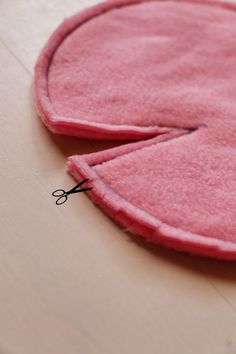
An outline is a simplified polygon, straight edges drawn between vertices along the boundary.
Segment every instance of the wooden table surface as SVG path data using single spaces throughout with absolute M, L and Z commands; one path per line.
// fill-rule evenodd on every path
M 203 354 L 236 354 L 236 264 L 198 258 L 157 247 L 150 247 L 141 241 L 126 234 L 108 218 L 82 193 L 69 198 L 68 202 L 60 207 L 56 206 L 52 191 L 61 187 L 67 190 L 76 183 L 65 171 L 65 162 L 69 155 L 101 150 L 118 144 L 51 135 L 38 118 L 34 108 L 32 84 L 33 80 L 33 67 L 39 52 L 50 34 L 64 18 L 88 6 L 95 4 L 97 0 L 0 0 L 0 112 L 1 118 L 0 163 L 1 190 L 0 201 L 1 230 L 0 243 L 0 354 Z

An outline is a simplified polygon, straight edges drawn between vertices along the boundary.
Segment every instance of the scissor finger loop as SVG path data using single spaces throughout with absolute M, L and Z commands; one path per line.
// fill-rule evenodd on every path
M 61 205 L 65 203 L 67 200 L 67 194 L 65 194 L 61 196 L 57 199 L 56 203 L 57 205 Z
M 55 197 L 60 197 L 64 195 L 65 194 L 66 194 L 65 190 L 61 189 L 58 189 L 56 190 L 51 194 Z

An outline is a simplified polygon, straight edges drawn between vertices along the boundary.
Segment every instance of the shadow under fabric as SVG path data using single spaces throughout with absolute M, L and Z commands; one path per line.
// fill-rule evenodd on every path
M 91 200 L 124 228 L 135 234 L 143 236 L 148 241 L 194 254 L 236 261 L 236 5 L 220 1 L 178 0 L 147 1 L 141 0 L 112 0 L 86 10 L 64 21 L 51 37 L 42 51 L 35 68 L 36 107 L 43 121 L 52 132 L 98 139 L 131 139 L 135 142 L 99 152 L 68 157 L 67 170 L 78 180 L 90 178 L 93 189 L 87 193 Z

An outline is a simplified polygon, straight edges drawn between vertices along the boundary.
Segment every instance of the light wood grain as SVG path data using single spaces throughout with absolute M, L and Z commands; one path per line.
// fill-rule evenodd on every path
M 43 126 L 35 113 L 32 90 L 33 68 L 38 53 L 52 31 L 66 17 L 78 10 L 98 2 L 90 0 L 38 0 L 0 0 L 0 103 L 1 125 L 0 151 L 1 179 L 0 215 L 1 221 L 0 254 L 0 354 L 166 354 L 236 354 L 236 264 L 198 258 L 147 245 L 142 241 L 127 235 L 110 220 L 83 195 L 71 197 L 67 203 L 60 207 L 56 206 L 50 192 L 59 187 L 71 188 L 75 182 L 64 172 L 67 155 L 94 151 L 117 144 L 99 142 L 52 135 Z

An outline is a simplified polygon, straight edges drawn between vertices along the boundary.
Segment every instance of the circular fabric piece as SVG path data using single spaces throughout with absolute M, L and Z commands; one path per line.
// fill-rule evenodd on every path
M 141 235 L 152 242 L 197 254 L 231 260 L 236 258 L 236 99 L 236 8 L 233 4 L 220 1 L 183 0 L 169 1 L 119 0 L 104 3 L 87 10 L 65 21 L 53 34 L 40 55 L 35 70 L 36 103 L 40 116 L 52 132 L 80 136 L 113 139 L 149 139 L 93 154 L 70 157 L 67 166 L 76 179 L 91 177 L 95 186 L 88 194 L 107 214 L 131 232 Z
M 214 108 L 209 108 L 209 101 L 213 96 L 217 99 L 226 93 L 221 78 L 221 70 L 226 70 L 225 76 L 232 80 L 231 70 L 234 63 L 233 58 L 223 66 L 222 59 L 227 56 L 229 43 L 233 48 L 235 40 L 235 13 L 227 9 L 230 5 L 206 1 L 145 1 L 123 0 L 104 3 L 68 19 L 54 32 L 41 54 L 36 66 L 36 95 L 38 111 L 43 120 L 50 130 L 65 134 L 90 137 L 119 139 L 149 137 L 169 131 L 173 127 L 193 127 L 206 116 L 215 114 Z M 202 94 L 199 98 L 199 88 Z M 215 78 L 219 77 L 218 83 Z

